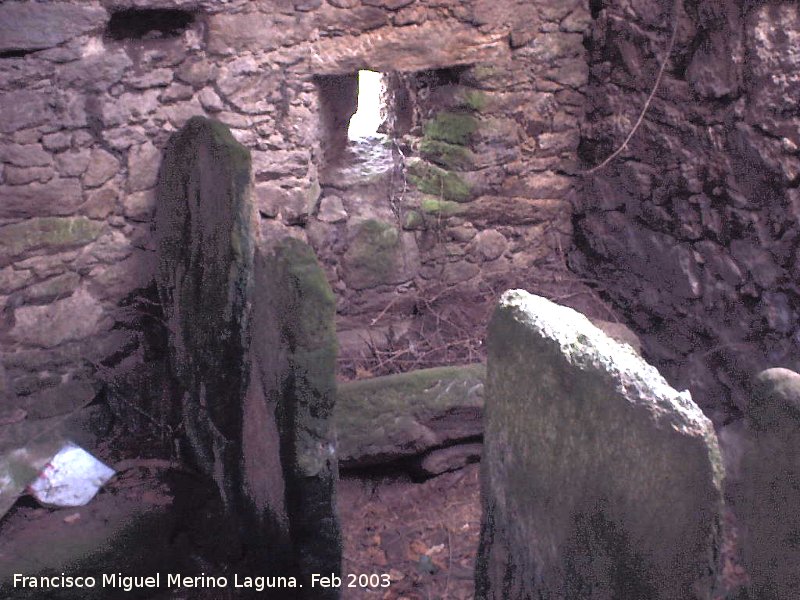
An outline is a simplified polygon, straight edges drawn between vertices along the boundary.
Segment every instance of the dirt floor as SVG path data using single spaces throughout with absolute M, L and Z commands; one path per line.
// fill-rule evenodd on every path
M 421 483 L 414 483 L 405 475 L 363 478 L 344 475 L 337 496 L 344 539 L 344 558 L 342 582 L 343 599 L 431 600 L 438 599 L 464 600 L 472 598 L 474 555 L 478 542 L 480 519 L 478 465 L 470 465 L 465 468 Z M 155 509 L 169 513 L 172 499 L 166 486 L 158 482 L 157 469 L 133 468 L 116 477 L 86 508 L 52 509 L 37 506 L 31 498 L 23 498 L 0 523 L 0 569 L 3 573 L 20 572 L 30 574 L 55 566 L 57 571 L 72 569 L 66 565 L 70 558 L 51 551 L 59 547 L 89 555 L 95 550 L 101 550 L 98 562 L 91 561 L 80 569 L 85 574 L 98 570 L 105 571 L 108 563 L 105 558 L 124 564 L 132 557 L 129 553 L 122 562 L 119 556 L 105 555 L 107 544 L 133 515 L 152 514 Z M 192 598 L 185 594 L 162 595 L 157 598 Z M 168 529 L 172 526 L 162 520 L 161 524 Z M 29 598 L 15 593 L 12 597 Z M 169 543 L 165 537 L 158 543 Z
M 343 572 L 357 574 L 388 573 L 392 582 L 388 588 L 344 589 L 343 600 L 379 599 L 386 600 L 465 600 L 473 598 L 473 579 L 475 555 L 479 543 L 480 514 L 479 464 L 420 483 L 415 483 L 399 478 L 382 480 L 343 479 L 340 486 L 339 505 L 345 539 Z M 731 509 L 726 509 L 724 515 L 725 538 L 721 550 L 722 573 L 721 584 L 712 600 L 735 600 L 748 578 L 738 559 L 738 527 Z
M 358 584 L 357 575 L 388 574 L 392 583 L 387 587 L 344 587 L 343 600 L 377 599 L 388 600 L 464 600 L 473 598 L 473 572 L 480 527 L 480 508 L 478 474 L 479 466 L 475 464 L 455 472 L 445 474 L 422 483 L 414 483 L 403 477 L 388 478 L 383 480 L 343 478 L 340 485 L 338 501 L 344 537 L 344 558 L 343 573 L 357 576 L 349 579 Z
M 473 598 L 473 578 L 475 555 L 479 539 L 480 515 L 479 465 L 475 464 L 420 483 L 400 474 L 355 477 L 345 473 L 340 482 L 337 497 L 344 539 L 344 554 L 342 584 L 343 600 L 379 599 L 384 600 L 467 600 Z M 35 572 L 43 566 L 35 560 L 41 549 L 65 546 L 64 540 L 88 547 L 102 546 L 110 531 L 120 529 L 119 515 L 130 514 L 161 515 L 153 522 L 137 521 L 137 529 L 147 526 L 150 532 L 146 537 L 155 544 L 174 543 L 162 537 L 171 527 L 170 497 L 166 486 L 157 482 L 158 461 L 137 461 L 154 468 L 131 468 L 113 481 L 86 508 L 53 510 L 36 506 L 32 500 L 22 500 L 0 524 L 0 567 L 13 567 L 13 572 Z M 736 589 L 746 582 L 746 575 L 736 559 L 735 521 L 729 511 L 725 516 L 728 536 L 723 545 L 724 585 L 714 600 L 736 599 Z M 149 600 L 195 600 L 199 597 L 185 591 L 145 597 Z M 129 548 L 123 551 L 127 561 L 138 553 Z M 104 554 L 93 570 L 105 564 L 110 555 Z M 40 598 L 14 594 L 11 599 Z M 139 552 L 141 560 L 147 561 L 147 552 Z M 149 565 L 151 572 L 161 569 L 156 565 Z

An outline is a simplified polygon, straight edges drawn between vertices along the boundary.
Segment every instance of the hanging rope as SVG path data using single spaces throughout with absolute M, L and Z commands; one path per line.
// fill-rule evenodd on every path
M 674 48 L 678 30 L 678 8 L 680 0 L 675 0 L 673 11 L 674 24 L 669 44 L 663 59 L 654 85 L 642 109 L 636 122 L 624 141 L 615 151 L 599 164 L 584 172 L 586 174 L 591 174 L 606 166 L 624 150 L 629 142 L 640 126 L 660 85 L 667 62 Z

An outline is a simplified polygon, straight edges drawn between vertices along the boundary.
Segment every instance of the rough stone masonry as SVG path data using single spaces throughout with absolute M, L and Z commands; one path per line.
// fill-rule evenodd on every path
M 603 282 L 615 305 L 623 307 L 630 327 L 641 334 L 646 356 L 676 386 L 687 389 L 717 425 L 748 409 L 749 383 L 763 368 L 784 367 L 797 371 L 800 340 L 800 63 L 800 5 L 793 1 L 701 0 L 697 2 L 634 0 L 592 3 L 594 18 L 586 41 L 590 74 L 578 154 L 589 165 L 596 165 L 623 143 L 650 93 L 674 32 L 674 42 L 660 83 L 641 126 L 617 161 L 585 178 L 576 198 L 574 268 Z
M 569 247 L 570 205 L 563 197 L 570 183 L 561 162 L 575 153 L 583 86 L 588 74 L 581 41 L 590 16 L 584 5 L 564 6 L 524 2 L 490 3 L 243 1 L 35 2 L 24 0 L 0 4 L 0 284 L 2 357 L 9 386 L 2 411 L 24 410 L 30 420 L 53 417 L 92 401 L 98 395 L 115 398 L 115 406 L 148 406 L 157 401 L 157 390 L 114 383 L 147 369 L 146 335 L 135 321 L 148 309 L 141 299 L 156 270 L 152 223 L 159 164 L 168 139 L 193 116 L 212 116 L 230 128 L 234 138 L 251 152 L 254 178 L 253 199 L 262 231 L 294 235 L 314 247 L 336 292 L 339 330 L 356 330 L 386 308 L 380 332 L 413 318 L 421 288 L 454 289 L 463 297 L 480 300 L 514 274 L 528 276 L 550 260 L 554 247 Z M 376 69 L 391 77 L 392 112 L 409 163 L 394 192 L 395 212 L 387 190 L 375 204 L 335 187 L 344 179 L 325 150 L 343 136 L 342 128 L 355 106 L 331 104 L 329 89 L 347 89 L 360 68 Z M 54 394 L 63 399 L 56 407 L 46 399 Z
M 677 392 L 629 347 L 613 341 L 575 311 L 519 290 L 504 292 L 490 324 L 486 390 L 484 446 L 481 477 L 482 513 L 481 538 L 476 567 L 476 598 L 496 600 L 539 598 L 546 600 L 595 599 L 710 600 L 718 568 L 723 471 L 713 426 L 685 392 Z
M 337 293 L 338 329 L 355 331 L 390 305 L 381 332 L 412 319 L 421 294 L 453 289 L 462 301 L 480 302 L 500 288 L 546 281 L 573 242 L 573 222 L 579 228 L 571 267 L 596 279 L 644 341 L 644 352 L 669 378 L 695 391 L 695 398 L 720 423 L 746 404 L 748 376 L 769 365 L 799 369 L 793 353 L 798 334 L 798 152 L 796 2 L 588 2 L 452 0 L 272 0 L 217 2 L 198 0 L 47 2 L 16 0 L 0 4 L 0 340 L 9 386 L 4 411 L 25 410 L 31 419 L 50 418 L 90 401 L 108 385 L 97 369 L 141 360 L 141 334 L 119 326 L 121 305 L 145 286 L 154 272 L 151 225 L 159 160 L 168 137 L 194 115 L 212 116 L 226 124 L 253 156 L 255 202 L 263 228 L 285 230 L 314 246 Z M 332 103 L 330 90 L 350 90 L 360 68 L 373 68 L 388 75 L 392 126 L 407 159 L 399 186 L 376 204 L 341 189 L 345 175 L 331 168 L 325 150 L 343 138 L 341 128 L 354 109 L 352 93 Z M 655 79 L 675 23 L 679 29 L 662 81 L 641 127 L 617 162 L 595 174 L 568 200 L 578 173 L 601 161 L 624 139 Z M 365 268 L 353 268 L 353 258 L 371 252 L 378 258 Z M 64 400 L 58 407 L 46 400 L 55 388 Z

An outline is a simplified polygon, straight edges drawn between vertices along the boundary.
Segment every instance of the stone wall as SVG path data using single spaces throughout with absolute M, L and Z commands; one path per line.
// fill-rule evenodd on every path
M 199 0 L 100 0 L 92 2 L 4 2 L 0 8 L 0 296 L 3 309 L 0 333 L 10 398 L 2 411 L 24 410 L 29 418 L 51 417 L 91 402 L 97 394 L 114 395 L 118 406 L 133 404 L 131 415 L 141 410 L 139 392 L 147 388 L 145 329 L 158 324 L 159 312 L 152 288 L 154 189 L 166 140 L 193 115 L 207 115 L 229 126 L 235 138 L 252 152 L 255 202 L 265 234 L 279 230 L 310 242 L 320 255 L 338 297 L 340 329 L 347 330 L 383 314 L 384 323 L 411 318 L 432 281 L 438 293 L 456 286 L 475 301 L 489 302 L 512 279 L 558 268 L 553 249 L 569 247 L 571 208 L 564 198 L 570 180 L 563 175 L 577 148 L 587 70 L 581 38 L 590 16 L 582 4 L 471 1 L 297 0 L 215 2 Z M 390 170 L 402 174 L 406 194 L 378 193 L 372 205 L 335 187 L 341 175 L 329 169 L 325 154 L 349 114 L 337 115 L 326 84 L 351 77 L 362 67 L 390 74 L 412 92 L 414 103 Z M 142 380 L 138 386 L 108 384 L 138 364 Z M 435 189 L 444 181 L 469 192 L 454 198 Z M 357 176 L 354 187 L 370 184 Z M 445 69 L 447 78 L 430 77 Z
M 798 369 L 800 239 L 800 112 L 800 53 L 800 8 L 791 2 L 613 0 L 593 3 L 593 21 L 588 46 L 591 72 L 586 120 L 581 132 L 580 155 L 587 167 L 598 164 L 621 144 L 636 121 L 654 83 L 676 25 L 675 45 L 646 116 L 625 150 L 606 167 L 586 177 L 577 201 L 574 267 L 602 281 L 610 299 L 628 316 L 630 325 L 641 334 L 646 356 L 677 386 L 689 388 L 701 406 L 719 422 L 747 406 L 747 381 L 766 366 Z
M 564 255 L 574 243 L 570 266 L 595 283 L 645 341 L 644 353 L 676 386 L 687 387 L 719 423 L 746 402 L 745 378 L 766 366 L 799 367 L 790 350 L 798 344 L 798 221 L 797 5 L 784 3 L 641 0 L 574 2 L 506 0 L 236 0 L 222 4 L 205 0 L 107 0 L 44 3 L 9 1 L 0 5 L 0 332 L 9 396 L 8 411 L 22 410 L 34 418 L 54 416 L 91 401 L 119 366 L 143 365 L 142 323 L 156 323 L 155 295 L 143 292 L 152 278 L 154 189 L 165 141 L 193 115 L 208 115 L 226 124 L 253 156 L 255 200 L 264 232 L 279 230 L 309 242 L 319 255 L 336 295 L 343 356 L 404 336 L 409 348 L 426 336 L 408 334 L 436 297 L 440 302 L 436 323 L 456 322 L 461 343 L 473 336 L 501 290 L 518 286 L 564 301 L 593 316 L 614 320 L 582 287 L 563 288 Z M 389 128 L 395 136 L 378 170 L 330 160 L 353 106 L 353 75 L 362 67 L 384 72 L 389 83 Z M 644 122 L 621 155 L 573 192 L 576 174 L 609 156 L 631 129 L 655 79 L 675 23 L 678 27 L 674 49 Z M 472 353 L 455 353 L 448 360 L 474 361 Z M 452 310 L 472 306 L 458 322 Z

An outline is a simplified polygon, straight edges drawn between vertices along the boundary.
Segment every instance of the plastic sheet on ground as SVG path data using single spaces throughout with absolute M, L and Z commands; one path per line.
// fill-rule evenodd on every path
M 34 481 L 28 486 L 28 490 L 42 505 L 58 507 L 73 507 L 86 505 L 110 478 L 114 476 L 115 471 L 81 448 L 71 443 L 66 443 L 44 467 Z

